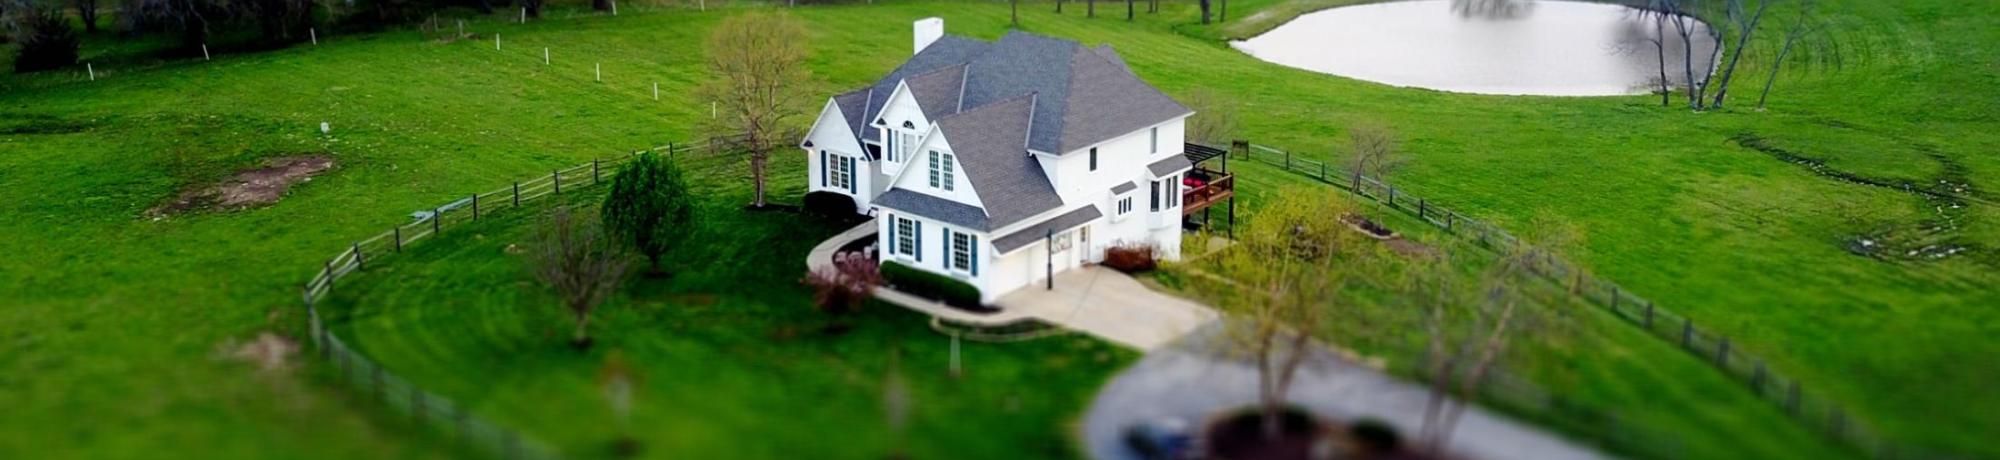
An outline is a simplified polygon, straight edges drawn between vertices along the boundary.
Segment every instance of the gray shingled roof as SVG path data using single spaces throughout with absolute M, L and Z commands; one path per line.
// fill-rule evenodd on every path
M 856 91 L 867 96 L 860 118 L 849 117 L 851 126 L 863 139 L 880 137 L 873 125 L 897 84 L 909 78 L 921 105 L 931 119 L 1031 93 L 1039 95 L 1027 148 L 1038 151 L 1063 154 L 1193 112 L 1139 79 L 1107 44 L 1092 49 L 1072 41 L 1015 31 L 992 43 L 946 34 L 870 87 Z M 959 85 L 956 103 L 933 102 L 947 94 L 952 82 Z M 956 76 L 940 75 L 961 64 L 968 66 Z
M 1148 168 L 1155 177 L 1162 177 L 1175 172 L 1191 168 L 1194 164 L 1184 155 L 1171 155 L 1170 157 L 1148 165 Z
M 1095 205 L 1089 205 L 1052 218 L 1030 227 L 993 240 L 992 245 L 1000 254 L 1010 252 L 1047 237 L 1052 232 L 1061 232 L 1087 223 L 1104 216 Z
M 959 112 L 960 94 L 964 87 L 967 65 L 958 64 L 937 69 L 907 79 L 910 90 L 922 111 L 932 120 Z
M 1062 201 L 1046 176 L 1038 161 L 1028 154 L 1024 145 L 1030 122 L 1030 114 L 1039 103 L 1039 97 L 1030 94 L 970 109 L 938 120 L 939 128 L 951 146 L 959 169 L 964 172 L 990 219 L 989 227 L 977 227 L 983 230 L 999 228 L 1062 206 Z
M 1134 190 L 1138 187 L 1136 182 L 1126 182 L 1115 186 L 1110 189 L 1111 193 L 1116 194 L 1122 194 Z
M 981 209 L 954 201 L 905 189 L 891 189 L 875 199 L 873 204 L 888 209 L 917 215 L 972 229 L 987 230 L 989 220 Z

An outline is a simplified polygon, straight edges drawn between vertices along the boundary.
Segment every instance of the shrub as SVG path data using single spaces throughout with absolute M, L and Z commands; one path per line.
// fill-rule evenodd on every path
M 985 309 L 979 289 L 965 282 L 943 275 L 919 269 L 891 261 L 882 264 L 881 275 L 888 284 L 903 292 L 939 301 L 951 305 L 971 309 Z
M 884 281 L 876 260 L 858 252 L 842 252 L 835 254 L 831 267 L 810 270 L 802 281 L 814 289 L 814 306 L 822 312 L 837 315 L 856 312 L 864 301 L 873 295 L 874 288 Z
M 1131 243 L 1124 243 L 1106 249 L 1101 265 L 1126 273 L 1135 273 L 1153 270 L 1157 268 L 1158 248 L 1149 244 Z
M 694 198 L 690 193 L 682 172 L 674 162 L 662 159 L 654 153 L 645 152 L 620 169 L 602 206 L 605 227 L 612 235 L 635 248 L 649 259 L 651 269 L 657 272 L 663 255 L 677 247 L 694 228 L 697 220 Z
M 19 30 L 19 49 L 14 65 L 15 72 L 22 73 L 55 69 L 77 64 L 80 39 L 59 8 L 28 7 L 21 11 L 23 27 Z
M 833 218 L 855 216 L 857 207 L 853 198 L 847 195 L 828 191 L 816 191 L 808 193 L 803 199 L 803 210 L 810 215 Z

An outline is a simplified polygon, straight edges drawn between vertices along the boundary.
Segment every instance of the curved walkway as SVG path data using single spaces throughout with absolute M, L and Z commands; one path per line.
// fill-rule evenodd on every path
M 1061 273 L 1056 276 L 1053 290 L 1037 284 L 1003 295 L 993 303 L 999 312 L 987 314 L 975 313 L 884 287 L 876 288 L 876 298 L 936 317 L 959 323 L 978 325 L 1003 325 L 1031 319 L 1094 336 L 1104 340 L 1144 351 L 1162 346 L 1216 319 L 1219 315 L 1206 306 L 1151 290 L 1123 273 L 1099 267 L 1090 266 Z M 851 242 L 876 235 L 876 228 L 872 221 L 845 231 L 821 243 L 808 254 L 807 267 L 816 269 L 829 264 L 839 248 Z

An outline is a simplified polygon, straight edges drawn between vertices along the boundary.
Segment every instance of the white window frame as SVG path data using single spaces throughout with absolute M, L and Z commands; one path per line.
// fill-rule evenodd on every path
M 827 157 L 828 161 L 829 181 L 828 187 L 844 191 L 851 191 L 855 189 L 854 163 L 850 157 L 838 154 L 832 154 Z
M 1134 198 L 1130 195 L 1121 195 L 1116 197 L 1114 205 L 1116 210 L 1114 216 L 1121 221 L 1126 215 L 1131 214 L 1134 209 Z
M 915 242 L 917 238 L 914 220 L 897 216 L 892 224 L 896 233 L 892 254 L 902 257 L 914 258 L 918 249 Z
M 971 250 L 972 242 L 976 239 L 976 235 L 960 232 L 950 231 L 948 263 L 948 269 L 953 272 L 970 275 L 974 255 Z
M 931 187 L 945 191 L 955 191 L 955 160 L 952 154 L 936 150 L 929 150 L 929 177 Z

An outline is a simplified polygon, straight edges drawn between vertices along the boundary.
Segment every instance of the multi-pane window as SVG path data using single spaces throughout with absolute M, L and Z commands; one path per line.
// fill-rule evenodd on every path
M 929 179 L 931 187 L 949 191 L 955 190 L 954 160 L 953 155 L 933 150 L 929 152 Z
M 898 217 L 895 221 L 895 244 L 894 253 L 912 256 L 916 256 L 917 246 L 917 230 L 915 221 Z
M 1162 201 L 1161 198 L 1162 181 L 1150 181 L 1149 207 L 1152 212 L 1158 212 L 1161 208 Z
M 847 189 L 852 193 L 855 189 L 854 170 L 855 166 L 854 159 L 850 157 L 836 155 L 830 157 L 829 174 L 829 186 L 838 189 Z
M 950 232 L 951 242 L 951 249 L 950 268 L 968 272 L 973 271 L 974 236 L 964 233 Z
M 1117 215 L 1123 215 L 1128 214 L 1132 211 L 1133 205 L 1133 198 L 1128 196 L 1120 198 L 1117 204 Z
M 1178 175 L 1168 177 L 1166 181 L 1165 199 L 1167 200 L 1166 208 L 1172 208 L 1179 205 L 1180 199 L 1179 187 L 1180 179 Z
M 916 148 L 919 140 L 915 134 L 907 133 L 899 133 L 898 136 L 902 139 L 900 145 L 902 149 L 897 156 L 900 159 L 907 159 Z

